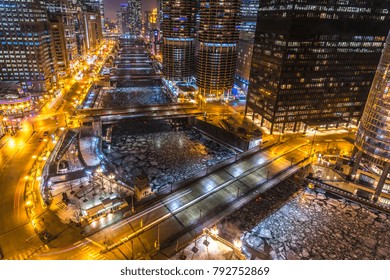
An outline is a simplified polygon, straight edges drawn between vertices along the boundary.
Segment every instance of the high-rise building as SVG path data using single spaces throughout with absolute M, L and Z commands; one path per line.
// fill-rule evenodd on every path
M 144 12 L 142 22 L 142 33 L 144 37 L 147 36 L 148 33 L 150 29 L 150 25 L 149 18 L 151 11 L 147 10 L 145 11 Z
M 87 52 L 88 51 L 92 50 L 99 46 L 102 42 L 103 38 L 103 31 L 101 17 L 101 8 L 99 0 L 82 0 L 82 25 L 84 33 L 84 39 Z
M 90 51 L 96 49 L 102 42 L 103 38 L 101 24 L 100 17 L 98 17 L 96 13 L 92 12 L 84 11 L 83 14 L 83 21 L 84 35 L 86 47 L 86 51 Z
M 102 30 L 104 30 L 105 24 L 105 19 L 104 4 L 104 0 L 98 0 L 99 2 L 100 15 L 101 19 Z
M 347 1 L 323 0 L 307 0 L 303 1 L 289 0 L 260 0 L 256 33 L 251 67 L 250 82 L 247 100 L 247 107 L 260 116 L 262 126 L 269 128 L 271 132 L 298 131 L 305 130 L 307 126 L 322 127 L 337 127 L 358 122 L 361 116 L 390 25 L 389 14 L 390 2 L 381 0 L 351 0 Z
M 47 13 L 44 1 L 34 0 L 23 0 L 11 1 L 1 1 L 0 8 L 0 81 L 19 81 L 23 89 L 27 89 L 31 93 L 37 95 L 49 90 L 56 81 L 56 77 L 54 72 L 53 59 L 51 51 L 51 41 L 48 23 Z
M 142 27 L 142 21 L 141 4 L 141 0 L 128 0 L 129 18 L 129 33 L 137 36 L 141 35 Z
M 100 27 L 103 31 L 104 27 L 104 0 L 79 0 L 84 7 L 88 7 L 88 12 L 92 12 L 96 14 L 95 15 L 99 20 L 101 24 L 101 27 Z M 75 3 L 78 1 L 72 1 Z M 72 0 L 67 0 L 70 1 Z
M 157 0 L 158 17 L 157 20 L 157 29 L 161 29 L 163 17 L 163 10 L 162 5 L 164 0 Z
M 217 1 L 201 0 L 199 13 L 200 19 L 199 23 L 198 40 L 199 42 L 198 47 L 196 76 L 199 93 L 205 97 L 214 99 L 230 93 L 234 83 L 237 60 L 237 46 L 239 38 L 240 10 L 241 4 L 241 0 L 233 0 Z
M 117 22 L 118 28 L 120 33 L 129 33 L 129 29 L 130 13 L 129 8 L 127 3 L 123 3 L 120 5 L 120 9 L 117 12 Z
M 377 189 L 374 198 L 376 200 L 382 192 L 390 193 L 390 33 L 382 56 L 379 64 L 359 126 L 355 143 L 357 153 L 354 168 L 351 173 L 356 180 L 362 181 L 367 184 Z M 367 172 L 362 171 L 358 172 L 358 168 L 359 164 L 365 164 Z M 390 200 L 387 200 L 379 198 L 380 202 L 390 205 Z
M 253 47 L 255 35 L 257 19 L 257 13 L 259 5 L 259 0 L 242 0 L 241 9 L 241 15 L 240 36 L 238 46 L 237 70 L 236 73 L 236 84 L 241 87 L 245 91 L 247 91 L 249 82 L 250 74 L 250 70 L 253 51 Z
M 66 75 L 70 70 L 75 69 L 75 67 L 79 62 L 79 55 L 77 45 L 77 40 L 75 35 L 76 29 L 76 13 L 77 15 L 76 7 L 71 1 L 65 0 L 53 0 L 46 2 L 51 30 L 51 36 L 53 43 L 53 50 L 52 48 L 56 69 L 60 75 Z
M 163 71 L 166 79 L 174 81 L 188 81 L 195 75 L 195 63 L 194 59 L 195 43 L 195 11 L 196 5 L 195 1 L 191 0 L 176 1 L 174 0 L 165 0 L 163 3 L 163 19 L 162 23 L 163 41 L 162 57 L 163 59 Z

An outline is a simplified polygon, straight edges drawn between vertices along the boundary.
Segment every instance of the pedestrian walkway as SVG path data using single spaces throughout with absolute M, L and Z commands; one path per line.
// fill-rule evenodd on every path
M 10 257 L 6 258 L 6 260 L 28 260 L 33 259 L 35 253 L 40 253 L 49 251 L 50 247 L 45 244 L 40 248 L 36 249 L 32 247 L 30 249 L 20 252 L 17 254 Z
M 313 173 L 311 177 L 307 177 L 306 180 L 309 184 L 309 188 L 311 185 L 312 187 L 316 186 L 326 191 L 342 197 L 368 206 L 376 209 L 390 213 L 390 208 L 386 202 L 390 201 L 390 194 L 383 192 L 377 203 L 367 196 L 363 196 L 359 195 L 359 191 L 362 191 L 366 194 L 372 196 L 375 194 L 375 189 L 356 183 L 358 182 L 348 181 L 342 176 L 329 167 L 317 165 L 312 165 Z
M 79 256 L 80 254 L 75 255 L 69 258 L 69 260 L 108 260 L 104 255 L 100 253 L 100 250 L 93 249 L 88 243 L 84 243 L 83 245 L 79 246 L 78 247 L 78 248 L 80 251 L 82 258 L 78 258 L 81 256 Z M 80 241 L 73 244 L 76 245 L 76 246 L 82 242 Z
M 96 137 L 82 137 L 81 136 L 79 146 L 80 144 L 80 149 L 81 155 L 87 166 L 92 167 L 97 166 L 99 165 L 101 161 L 97 153 L 97 147 L 99 143 L 99 139 Z

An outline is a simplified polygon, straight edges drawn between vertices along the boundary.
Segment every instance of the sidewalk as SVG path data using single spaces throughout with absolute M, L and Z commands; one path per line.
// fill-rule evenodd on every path
M 98 137 L 80 137 L 79 148 L 80 146 L 80 152 L 83 159 L 87 166 L 91 167 L 98 166 L 101 162 L 97 153 L 98 149 L 99 141 Z
M 360 190 L 372 195 L 375 193 L 375 189 L 364 186 L 352 181 L 348 181 L 339 174 L 330 168 L 323 166 L 316 165 L 312 165 L 313 171 L 313 177 L 307 177 L 306 180 L 308 183 L 313 185 L 325 191 L 355 202 L 356 202 L 380 211 L 384 211 L 390 214 L 390 207 L 386 204 L 381 202 L 381 196 L 383 200 L 390 200 L 390 194 L 382 193 L 377 203 L 376 202 L 368 198 L 357 195 L 357 191 Z

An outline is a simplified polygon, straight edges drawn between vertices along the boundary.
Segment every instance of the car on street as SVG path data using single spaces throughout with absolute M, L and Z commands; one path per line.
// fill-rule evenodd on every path
M 43 135 L 46 136 L 48 136 L 49 132 L 50 131 L 45 131 Z

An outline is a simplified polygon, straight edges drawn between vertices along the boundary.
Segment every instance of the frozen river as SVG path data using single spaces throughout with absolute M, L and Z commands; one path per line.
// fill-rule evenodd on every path
M 130 179 L 135 177 L 143 172 L 147 174 L 153 187 L 158 188 L 164 186 L 170 185 L 191 177 L 206 168 L 221 162 L 235 155 L 233 151 L 205 137 L 200 133 L 195 130 L 187 128 L 179 121 L 161 120 L 157 121 L 133 122 L 124 123 L 114 127 L 112 140 L 111 151 L 107 155 L 108 159 L 122 171 L 124 176 Z
M 249 255 L 255 258 L 264 259 L 348 259 L 354 260 L 365 259 L 390 259 L 390 221 L 389 216 L 372 212 L 353 203 L 323 195 L 309 192 L 298 188 L 296 184 L 287 180 L 235 212 L 218 225 L 221 233 L 228 239 L 241 239 Z
M 127 106 L 147 105 L 156 104 L 165 104 L 171 102 L 170 98 L 163 92 L 161 85 L 157 82 L 150 82 L 150 86 L 128 87 L 122 87 L 110 90 L 105 93 L 102 99 L 101 107 L 106 108 L 113 108 Z

